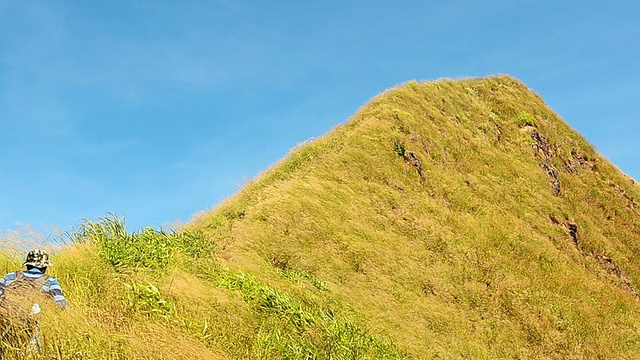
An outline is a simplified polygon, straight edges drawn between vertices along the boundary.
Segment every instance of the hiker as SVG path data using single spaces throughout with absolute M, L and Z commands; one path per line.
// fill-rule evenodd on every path
M 62 308 L 67 307 L 67 301 L 63 295 L 61 286 L 57 279 L 45 274 L 48 267 L 53 266 L 46 251 L 37 249 L 29 251 L 22 266 L 28 269 L 24 271 L 10 272 L 0 279 L 0 345 L 0 359 L 3 354 L 2 348 L 8 344 L 19 347 L 26 344 L 32 349 L 42 350 L 42 338 L 36 316 L 40 311 L 38 300 L 49 301 L 41 297 L 49 297 Z

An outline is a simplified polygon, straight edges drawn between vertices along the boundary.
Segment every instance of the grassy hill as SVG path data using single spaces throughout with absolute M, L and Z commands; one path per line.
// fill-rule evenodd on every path
M 131 235 L 124 231 L 123 220 L 114 216 L 84 224 L 65 238 L 69 244 L 55 256 L 52 274 L 59 278 L 71 303 L 67 310 L 45 309 L 41 322 L 45 335 L 45 356 L 69 359 L 253 359 L 524 358 L 640 358 L 640 310 L 637 291 L 640 284 L 640 187 L 598 153 L 521 82 L 507 76 L 456 81 L 411 82 L 385 92 L 361 108 L 352 118 L 326 135 L 302 145 L 214 209 L 200 214 L 177 233 L 146 229 Z M 3 263 L 8 270 L 18 265 L 18 259 L 7 254 Z M 15 349 L 12 356 L 27 356 Z

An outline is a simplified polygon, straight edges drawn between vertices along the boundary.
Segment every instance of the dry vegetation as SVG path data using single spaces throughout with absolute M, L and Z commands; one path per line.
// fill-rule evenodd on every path
M 84 224 L 66 238 L 71 244 L 56 256 L 53 272 L 64 286 L 71 305 L 66 311 L 44 311 L 45 358 L 83 359 L 370 358 L 640 358 L 639 264 L 640 232 L 638 185 L 608 162 L 521 83 L 508 76 L 480 79 L 423 83 L 411 82 L 383 93 L 357 112 L 349 121 L 322 138 L 303 145 L 215 209 L 199 216 L 178 234 L 147 229 L 127 235 L 120 219 L 112 217 Z M 2 264 L 9 270 L 18 263 L 7 257 Z

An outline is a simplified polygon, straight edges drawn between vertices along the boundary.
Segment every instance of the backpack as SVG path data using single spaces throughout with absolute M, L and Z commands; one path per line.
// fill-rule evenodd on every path
M 0 300 L 0 340 L 15 342 L 21 339 L 29 338 L 34 330 L 37 322 L 31 310 L 46 298 L 46 294 L 42 290 L 42 288 L 50 277 L 45 274 L 38 278 L 32 278 L 26 277 L 22 271 L 17 271 L 15 280 L 8 286 L 4 289 L 4 293 Z

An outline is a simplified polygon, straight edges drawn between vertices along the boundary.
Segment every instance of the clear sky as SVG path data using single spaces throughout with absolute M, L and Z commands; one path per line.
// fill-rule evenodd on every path
M 130 230 L 190 219 L 194 213 L 214 206 L 304 140 L 322 135 L 345 120 L 372 97 L 387 88 L 412 79 L 423 80 L 508 73 L 522 80 L 602 153 L 629 175 L 640 180 L 640 126 L 638 107 L 640 100 L 640 1 L 374 1 L 235 0 L 205 1 L 116 0 L 102 1 L 0 0 L 0 227 L 5 231 L 29 224 L 46 232 L 51 224 L 68 231 L 83 218 L 95 219 L 111 212 L 126 216 Z

